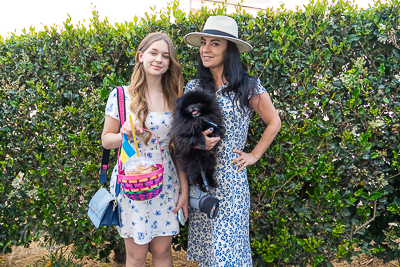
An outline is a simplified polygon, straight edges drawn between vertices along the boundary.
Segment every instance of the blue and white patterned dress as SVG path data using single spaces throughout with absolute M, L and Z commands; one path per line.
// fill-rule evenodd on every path
M 169 151 L 170 135 L 170 131 L 172 124 L 172 114 L 169 112 L 150 112 L 146 120 L 146 126 L 156 135 L 160 142 L 162 151 L 164 170 L 164 176 L 163 189 L 161 193 L 153 199 L 142 201 L 137 201 L 131 200 L 122 193 L 118 198 L 121 210 L 122 227 L 117 227 L 119 233 L 122 238 L 133 238 L 136 244 L 148 244 L 154 237 L 161 236 L 171 236 L 176 235 L 179 231 L 179 225 L 176 214 L 172 214 L 178 201 L 179 187 L 179 181 L 177 173 Z M 161 157 L 156 138 L 152 138 L 147 146 L 138 141 L 139 154 L 152 160 L 157 164 L 161 164 Z M 110 94 L 107 102 L 105 114 L 120 121 L 117 100 L 117 89 L 114 89 Z M 117 177 L 117 166 L 115 166 L 112 175 L 110 185 L 110 191 L 114 196 Z M 129 111 L 130 101 L 129 95 L 126 87 L 124 85 L 125 95 L 125 106 L 127 113 L 127 120 L 130 113 L 134 121 L 136 117 Z
M 195 261 L 199 261 L 199 266 L 239 267 L 252 266 L 252 260 L 251 249 L 249 239 L 249 219 L 250 197 L 249 188 L 246 169 L 240 172 L 237 171 L 231 163 L 233 159 L 237 157 L 237 154 L 233 153 L 233 149 L 243 150 L 246 142 L 250 119 L 250 114 L 246 114 L 235 102 L 234 111 L 232 103 L 229 97 L 223 95 L 221 91 L 228 84 L 223 84 L 216 93 L 223 117 L 223 125 L 226 130 L 226 134 L 225 139 L 220 141 L 217 150 L 217 163 L 215 177 L 219 184 L 218 188 L 214 189 L 211 193 L 220 200 L 220 208 L 217 217 L 213 219 L 208 219 L 206 215 L 198 210 L 190 208 L 189 213 L 188 260 Z M 185 92 L 202 89 L 199 85 L 199 80 L 190 80 L 186 86 Z M 256 94 L 261 94 L 267 91 L 258 80 Z

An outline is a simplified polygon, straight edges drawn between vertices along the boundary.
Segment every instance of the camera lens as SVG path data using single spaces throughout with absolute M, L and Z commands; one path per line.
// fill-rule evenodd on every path
M 211 210 L 208 217 L 211 219 L 215 218 L 217 216 L 219 209 L 219 205 L 220 204 L 216 203 Z
M 217 215 L 219 208 L 219 200 L 216 198 L 209 195 L 205 196 L 200 199 L 199 207 L 200 211 L 201 211 L 207 214 L 209 218 L 215 218 L 216 214 Z

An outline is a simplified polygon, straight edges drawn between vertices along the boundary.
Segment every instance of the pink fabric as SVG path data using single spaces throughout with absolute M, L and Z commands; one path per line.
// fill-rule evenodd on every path
M 120 97 L 123 96 L 124 96 L 124 94 L 123 87 L 120 86 L 116 88 L 118 88 L 118 92 L 119 96 L 120 96 L 118 100 L 119 102 L 119 106 L 120 110 L 119 111 L 121 123 L 121 125 L 123 125 L 125 121 L 125 101 L 124 97 Z

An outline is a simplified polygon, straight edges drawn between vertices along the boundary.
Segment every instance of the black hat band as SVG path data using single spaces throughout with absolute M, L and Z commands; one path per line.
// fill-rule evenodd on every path
M 234 38 L 235 39 L 239 39 L 235 36 L 221 31 L 215 30 L 204 30 L 203 33 L 214 35 L 218 35 L 226 37 Z

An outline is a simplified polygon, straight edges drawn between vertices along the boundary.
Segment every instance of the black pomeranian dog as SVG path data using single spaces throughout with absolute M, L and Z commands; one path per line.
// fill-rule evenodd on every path
M 225 130 L 222 125 L 222 115 L 215 94 L 202 90 L 197 90 L 188 92 L 177 99 L 173 111 L 173 125 L 171 135 L 174 145 L 174 158 L 178 163 L 181 170 L 185 172 L 191 184 L 197 184 L 202 191 L 207 191 L 200 172 L 202 168 L 208 183 L 212 187 L 218 187 L 218 183 L 213 177 L 216 165 L 216 145 L 210 150 L 205 150 L 206 146 L 204 136 L 202 132 L 208 129 L 212 128 L 213 132 L 207 136 L 212 137 L 219 137 L 223 139 L 225 135 Z M 197 146 L 202 149 L 196 149 L 195 146 Z

